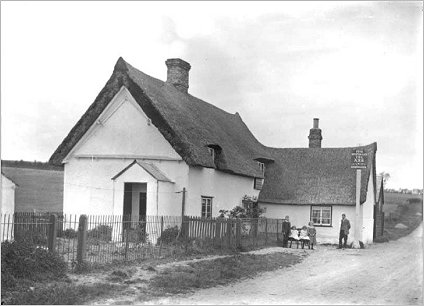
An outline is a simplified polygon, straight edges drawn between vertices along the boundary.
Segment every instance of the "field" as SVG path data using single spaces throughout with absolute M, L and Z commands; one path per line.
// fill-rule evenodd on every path
M 39 169 L 22 168 L 14 167 L 8 167 L 2 166 L 2 171 L 6 176 L 14 181 L 18 186 L 15 192 L 15 212 L 47 212 L 61 212 L 63 209 L 63 171 Z
M 390 212 L 392 212 L 396 211 L 397 207 L 397 205 L 404 204 L 408 203 L 408 199 L 423 199 L 422 195 L 411 194 L 391 193 L 385 192 L 384 194 L 384 198 L 385 202 L 383 208 L 383 210 L 387 216 Z

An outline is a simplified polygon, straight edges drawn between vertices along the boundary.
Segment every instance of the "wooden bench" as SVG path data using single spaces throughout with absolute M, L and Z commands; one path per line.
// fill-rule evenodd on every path
M 310 245 L 309 240 L 307 240 L 301 239 L 297 240 L 291 237 L 289 237 L 288 240 L 290 243 L 289 248 L 293 247 L 292 246 L 293 241 L 296 242 L 297 249 L 299 247 L 299 243 L 301 244 L 302 250 L 306 244 L 310 250 Z M 301 228 L 297 228 L 298 234 L 299 237 L 300 235 Z

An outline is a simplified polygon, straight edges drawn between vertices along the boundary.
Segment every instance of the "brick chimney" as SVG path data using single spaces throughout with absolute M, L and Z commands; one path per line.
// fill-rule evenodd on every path
M 321 129 L 319 129 L 319 120 L 318 118 L 314 118 L 313 121 L 313 127 L 314 128 L 310 129 L 310 133 L 308 137 L 309 139 L 309 148 L 321 148 L 321 140 L 323 139 L 321 133 Z
M 187 93 L 189 86 L 189 71 L 191 67 L 189 63 L 188 63 L 183 60 L 176 58 L 172 59 L 169 59 L 165 62 L 168 68 L 167 73 L 167 83 L 172 85 L 182 92 Z

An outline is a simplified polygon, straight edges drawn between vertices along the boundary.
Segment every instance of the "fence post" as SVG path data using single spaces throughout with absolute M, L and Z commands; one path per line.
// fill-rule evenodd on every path
M 161 257 L 161 252 L 163 243 L 163 239 L 162 234 L 163 233 L 164 221 L 163 216 L 161 216 L 161 224 L 160 235 L 159 237 L 161 238 L 159 252 L 159 257 Z
M 52 214 L 51 216 L 50 214 L 50 220 L 48 236 L 48 248 L 49 252 L 54 252 L 56 247 L 57 226 L 57 216 L 56 214 Z
M 216 221 L 215 237 L 215 239 L 219 239 L 221 235 L 221 219 L 219 218 L 217 218 Z
M 236 223 L 236 247 L 240 247 L 241 245 L 241 222 L 242 222 L 239 218 Z
M 127 259 L 128 252 L 129 246 L 129 229 L 131 228 L 127 228 L 125 231 L 125 237 L 126 235 L 125 242 L 125 250 L 124 257 L 126 261 Z
M 277 242 L 279 242 L 279 233 L 278 226 L 279 222 L 278 224 L 279 219 L 277 219 L 276 222 L 277 223 L 276 226 L 276 232 Z
M 267 224 L 268 226 L 267 218 L 265 218 L 265 245 L 267 245 L 268 235 L 268 231 Z
M 227 233 L 228 245 L 229 249 L 231 246 L 231 242 L 232 226 L 232 222 L 231 220 L 227 220 Z
M 86 257 L 87 234 L 87 216 L 85 215 L 81 215 L 79 219 L 78 232 L 77 254 L 77 260 L 78 264 L 82 264 L 85 261 Z

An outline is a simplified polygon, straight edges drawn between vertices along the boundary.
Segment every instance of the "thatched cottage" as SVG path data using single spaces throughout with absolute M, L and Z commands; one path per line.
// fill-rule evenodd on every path
M 50 162 L 64 165 L 64 212 L 80 214 L 130 214 L 135 218 L 145 215 L 181 215 L 183 202 L 186 215 L 209 217 L 217 216 L 220 209 L 229 209 L 242 204 L 243 196 L 258 197 L 260 205 L 266 208 L 266 216 L 281 218 L 288 214 L 298 226 L 305 224 L 311 219 L 323 229 L 318 231 L 323 238 L 334 239 L 338 234 L 338 221 L 342 212 L 353 217 L 355 206 L 355 173 L 349 166 L 351 148 L 321 149 L 321 131 L 317 126 L 311 130 L 310 145 L 314 148 L 296 149 L 277 149 L 264 146 L 254 137 L 238 114 L 230 114 L 188 93 L 190 64 L 180 59 L 170 59 L 165 62 L 168 68 L 166 82 L 151 77 L 138 70 L 120 58 L 117 62 L 112 75 L 93 103 L 52 155 Z M 369 153 L 369 167 L 362 173 L 361 199 L 362 223 L 364 242 L 372 241 L 373 229 L 373 208 L 375 204 L 375 160 L 376 144 L 361 147 Z

